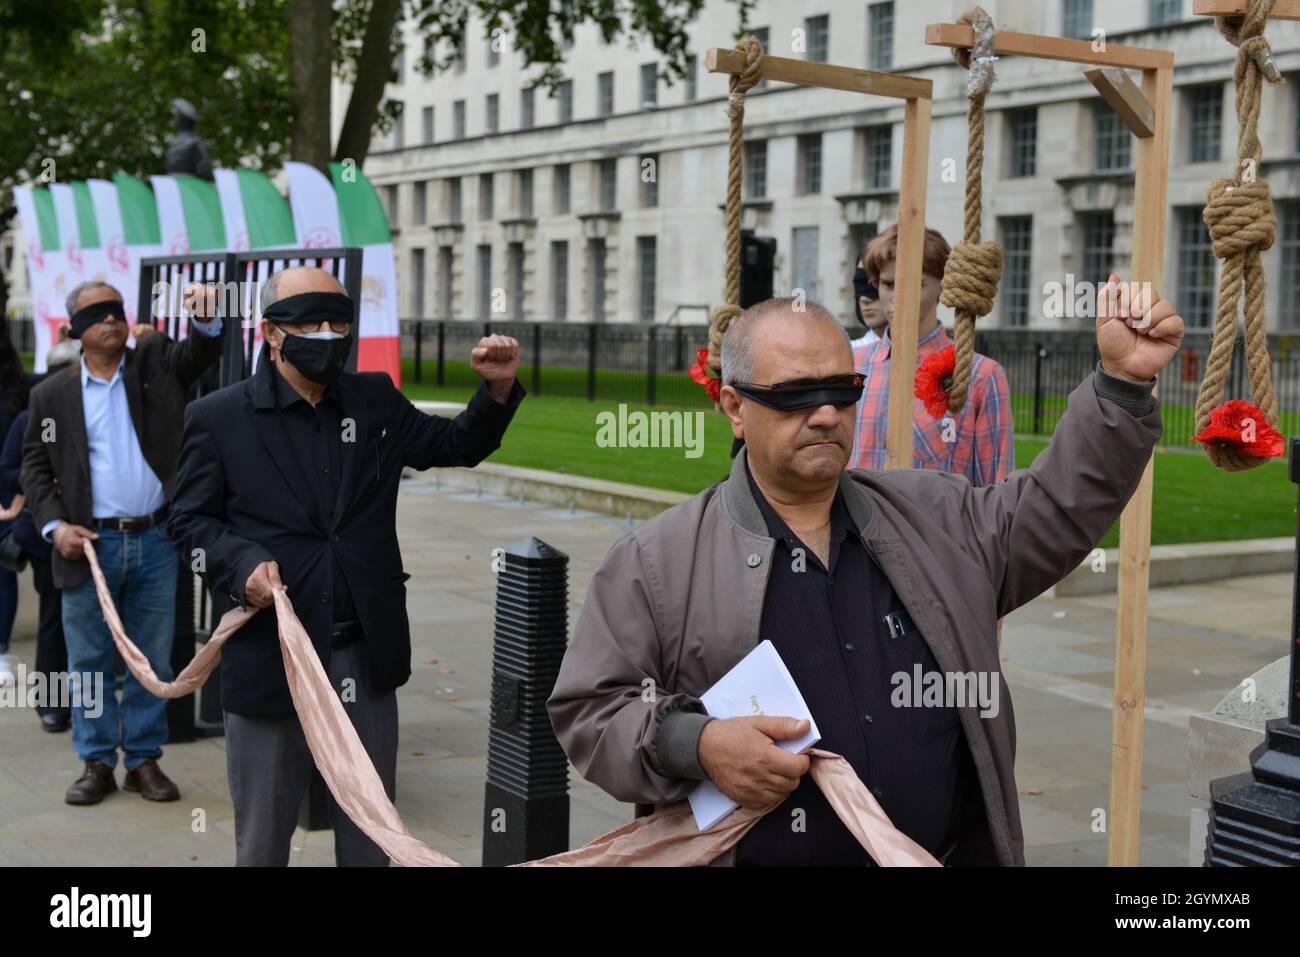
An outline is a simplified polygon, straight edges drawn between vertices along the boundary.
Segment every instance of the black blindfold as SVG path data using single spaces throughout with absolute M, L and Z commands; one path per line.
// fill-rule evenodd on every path
M 877 287 L 869 281 L 868 276 L 864 268 L 859 265 L 853 274 L 852 283 L 854 291 L 854 306 L 855 314 L 859 322 L 865 325 L 865 321 L 861 313 L 861 309 L 858 300 L 863 297 L 873 300 L 879 300 L 879 293 Z
M 107 299 L 87 305 L 73 314 L 70 318 L 69 336 L 74 339 L 79 339 L 83 333 L 94 325 L 111 317 L 126 323 L 126 317 L 122 301 L 115 299 Z
M 736 383 L 732 386 L 739 394 L 769 407 L 785 412 L 801 410 L 828 404 L 840 407 L 856 405 L 864 391 L 863 378 L 859 373 L 851 376 L 840 376 L 824 380 L 803 380 L 769 386 L 762 386 L 749 383 Z
M 353 301 L 347 296 L 336 292 L 307 292 L 279 299 L 264 311 L 261 317 L 277 325 L 312 324 L 322 321 L 332 323 L 350 323 L 354 321 Z

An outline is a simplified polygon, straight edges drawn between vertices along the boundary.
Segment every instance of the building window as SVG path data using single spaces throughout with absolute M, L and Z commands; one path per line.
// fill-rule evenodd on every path
M 657 104 L 658 68 L 657 63 L 650 63 L 641 65 L 640 78 L 640 91 L 641 109 L 647 109 L 654 108 Z
M 404 80 L 404 58 L 405 50 L 403 46 L 402 48 L 398 50 L 393 62 L 394 79 L 393 82 L 400 85 Z
M 387 208 L 390 227 L 396 228 L 400 226 L 399 210 L 399 186 L 396 184 L 385 186 L 385 191 L 387 202 Z
M 567 164 L 554 166 L 553 177 L 553 213 L 561 215 L 570 213 L 570 198 L 571 166 Z
M 551 246 L 551 272 L 552 318 L 559 320 L 568 319 L 568 243 L 564 241 L 552 241 Z
M 393 149 L 399 150 L 404 147 L 404 133 L 405 119 L 403 105 L 400 101 L 396 101 L 397 113 L 395 118 L 392 133 L 392 145 Z
M 878 233 L 878 223 L 856 223 L 849 226 L 848 247 L 848 261 L 857 264 L 865 254 L 866 247 L 869 243 Z
M 600 160 L 598 166 L 599 172 L 600 210 L 608 213 L 617 209 L 617 190 L 616 159 L 612 158 Z
M 517 172 L 517 183 L 519 207 L 519 214 L 521 218 L 533 218 L 534 212 L 533 169 L 525 169 Z
M 479 294 L 478 312 L 481 319 L 489 319 L 491 315 L 492 287 L 491 282 L 491 270 L 492 248 L 488 243 L 477 247 L 477 263 Z
M 412 317 L 417 319 L 424 318 L 425 310 L 424 300 L 425 292 L 425 253 L 423 249 L 416 248 L 411 251 L 412 285 Z
M 454 138 L 458 140 L 466 138 L 466 106 L 464 100 L 459 100 L 454 102 L 453 106 L 454 124 Z
M 657 154 L 648 154 L 640 157 L 638 163 L 640 182 L 640 203 L 643 208 L 653 208 L 658 206 L 658 168 L 659 158 Z
M 520 95 L 520 125 L 522 129 L 532 129 L 535 124 L 535 109 L 536 89 L 533 85 L 522 89 Z
M 448 192 L 449 221 L 453 224 L 460 224 L 463 220 L 462 193 L 462 181 L 459 176 L 448 180 Z
M 606 261 L 606 242 L 602 237 L 589 240 L 588 248 L 590 285 L 591 321 L 602 322 L 606 319 L 606 294 L 607 290 Z
M 1062 35 L 1068 38 L 1082 39 L 1091 38 L 1093 14 L 1093 5 L 1092 0 L 1063 0 L 1062 22 L 1063 20 Z
M 1178 242 L 1177 249 L 1177 282 L 1179 311 L 1189 328 L 1208 329 L 1214 317 L 1216 292 L 1215 271 L 1215 260 L 1209 235 L 1203 220 L 1201 206 L 1177 207 Z
M 498 94 L 494 93 L 486 95 L 486 106 L 485 110 L 486 116 L 486 131 L 489 133 L 497 133 L 499 128 L 499 99 Z
M 514 318 L 522 321 L 525 317 L 525 248 L 523 242 L 511 242 L 508 247 L 508 258 L 510 273 L 510 297 Z
M 685 101 L 692 102 L 697 99 L 697 79 L 698 67 L 696 55 L 689 55 L 686 60 L 685 93 Z
M 1182 16 L 1182 0 L 1149 0 L 1149 17 L 1151 25 L 1156 26 L 1178 22 Z
M 1037 111 L 1035 107 L 1011 111 L 1008 115 L 1010 131 L 1009 141 L 1010 151 L 1009 174 L 1010 178 L 1031 177 L 1036 176 L 1036 155 Z
M 573 113 L 573 93 L 572 80 L 565 80 L 560 82 L 557 89 L 558 107 L 558 122 L 564 124 L 572 121 Z
M 767 192 L 767 141 L 748 141 L 744 143 L 743 164 L 743 184 L 745 198 L 753 200 L 766 198 Z
M 498 34 L 488 37 L 487 44 L 487 64 L 489 68 L 498 66 L 501 58 L 500 54 L 501 34 Z
M 768 27 L 759 27 L 754 29 L 750 32 L 758 42 L 762 50 L 765 54 L 769 52 L 769 34 L 770 32 Z M 762 89 L 766 88 L 768 84 L 766 78 L 755 84 L 754 89 Z
M 479 175 L 479 220 L 491 220 L 494 215 L 494 190 L 493 174 L 489 173 Z
M 1106 171 L 1127 170 L 1131 168 L 1132 146 L 1132 135 L 1121 119 L 1107 103 L 1099 100 L 1094 102 L 1094 166 L 1096 171 Z
M 893 129 L 892 125 L 870 127 L 866 128 L 866 189 L 889 189 L 892 183 Z
M 1005 326 L 1028 326 L 1030 310 L 1031 260 L 1032 240 L 1032 218 L 1028 216 L 1002 217 L 998 221 L 1001 242 L 1004 250 L 1004 273 L 999 294 L 1001 320 Z
M 815 62 L 826 62 L 828 58 L 829 28 L 829 15 L 824 15 L 806 18 L 804 22 L 806 34 L 806 59 Z
M 821 192 L 822 150 L 822 138 L 820 133 L 798 136 L 797 146 L 799 177 L 798 187 L 801 194 L 815 194 Z
M 1108 279 L 1114 267 L 1113 249 L 1115 234 L 1114 213 L 1108 210 L 1084 213 L 1080 217 L 1081 251 L 1081 281 L 1088 283 L 1104 284 Z
M 427 183 L 423 181 L 418 181 L 413 184 L 414 188 L 414 222 L 418 225 L 423 225 L 427 223 Z
M 656 240 L 654 236 L 639 236 L 637 240 L 637 247 L 639 286 L 639 321 L 650 323 L 655 321 L 656 298 Z
M 422 111 L 422 131 L 423 135 L 422 142 L 426 145 L 434 143 L 434 107 L 425 107 Z
M 1188 91 L 1189 135 L 1189 161 L 1194 163 L 1201 162 L 1215 162 L 1220 159 L 1221 149 L 1223 104 L 1223 86 L 1219 84 L 1195 87 Z
M 598 105 L 597 112 L 599 116 L 608 116 L 614 112 L 614 72 L 605 72 L 598 75 Z
M 894 29 L 894 2 L 875 3 L 869 7 L 868 64 L 869 69 L 884 71 L 892 69 L 893 63 Z
M 1300 202 L 1292 200 L 1278 203 L 1281 241 L 1281 279 L 1280 296 L 1281 314 L 1278 325 L 1282 328 L 1293 330 L 1300 326 Z
M 453 319 L 454 292 L 453 285 L 453 248 L 449 246 L 441 246 L 439 250 L 440 319 Z

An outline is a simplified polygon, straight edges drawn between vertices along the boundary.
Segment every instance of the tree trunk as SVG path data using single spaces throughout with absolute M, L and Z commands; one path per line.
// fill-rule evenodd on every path
M 331 38 L 332 16 L 331 0 L 289 0 L 288 13 L 290 20 L 294 117 L 290 150 L 292 159 L 310 164 L 329 176 L 332 62 L 332 45 Z
M 353 160 L 358 167 L 362 166 L 367 155 L 373 126 L 392 67 L 390 48 L 392 32 L 401 8 L 401 0 L 373 0 L 357 68 L 357 75 L 350 97 L 335 153 L 335 161 Z

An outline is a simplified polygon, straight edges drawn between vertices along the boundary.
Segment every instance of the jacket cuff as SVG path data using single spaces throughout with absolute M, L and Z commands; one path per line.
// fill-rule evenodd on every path
M 1094 387 L 1097 395 L 1118 405 L 1135 417 L 1144 417 L 1155 410 L 1157 403 L 1153 393 L 1156 382 L 1156 378 L 1146 382 L 1135 382 L 1112 375 L 1105 370 L 1099 360 L 1094 377 Z
M 512 388 L 504 403 L 498 402 L 493 398 L 485 380 L 480 380 L 476 393 L 472 398 L 472 402 L 482 406 L 487 413 L 509 418 L 527 393 L 517 379 L 512 384 Z
M 698 755 L 698 742 L 704 726 L 714 718 L 707 714 L 677 710 L 664 715 L 661 721 L 656 744 L 657 755 L 664 774 L 669 777 L 704 781 L 707 777 L 699 762 Z
M 257 566 L 266 561 L 276 561 L 273 557 L 259 548 L 257 551 L 239 562 L 236 566 L 230 586 L 229 598 L 237 605 L 242 608 L 246 607 L 244 590 L 246 582 Z

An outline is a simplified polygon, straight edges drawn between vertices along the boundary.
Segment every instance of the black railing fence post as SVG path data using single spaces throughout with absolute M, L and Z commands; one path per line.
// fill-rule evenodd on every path
M 445 385 L 445 336 L 447 319 L 438 321 L 437 338 L 436 383 L 439 387 Z
M 542 342 L 542 323 L 535 323 L 532 331 L 533 349 L 532 391 L 536 396 L 541 393 Z
M 1034 365 L 1034 397 L 1032 434 L 1036 435 L 1040 434 L 1043 401 L 1042 388 L 1043 362 L 1048 355 L 1040 342 L 1035 348 Z
M 587 394 L 588 400 L 594 401 L 596 397 L 596 372 L 597 350 L 597 337 L 598 327 L 596 323 L 590 323 L 588 329 L 588 363 Z
M 423 320 L 419 318 L 414 320 L 414 346 L 415 350 L 414 361 L 415 365 L 414 372 L 414 379 L 417 384 L 422 382 L 422 338 Z
M 655 325 L 651 322 L 647 331 L 647 361 L 646 365 L 647 375 L 647 405 L 652 406 L 656 405 L 656 348 L 657 342 Z

